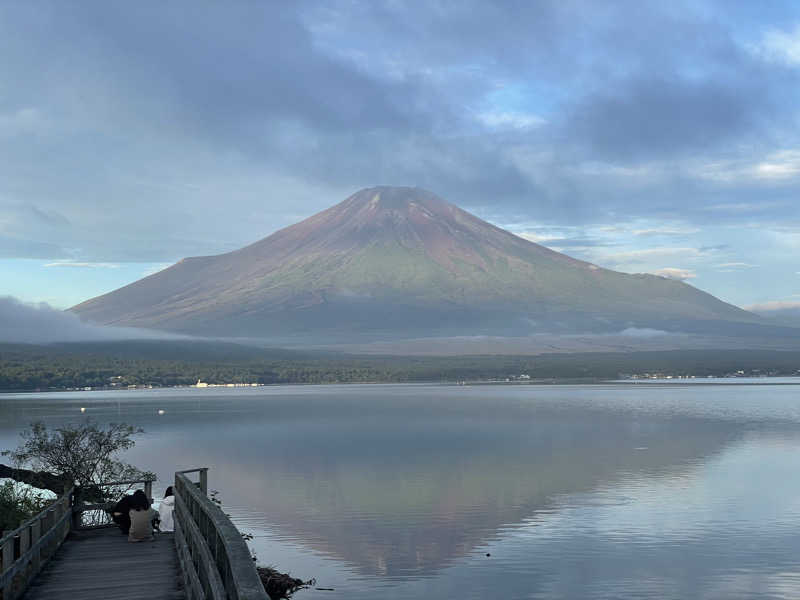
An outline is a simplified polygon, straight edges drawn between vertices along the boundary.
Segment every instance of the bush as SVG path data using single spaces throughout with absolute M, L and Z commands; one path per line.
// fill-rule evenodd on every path
M 154 478 L 152 473 L 144 472 L 133 466 L 118 460 L 117 454 L 136 445 L 133 436 L 143 431 L 129 425 L 111 423 L 104 427 L 89 419 L 82 423 L 66 425 L 50 431 L 43 422 L 33 422 L 30 428 L 22 433 L 23 443 L 15 450 L 2 452 L 19 465 L 29 465 L 33 468 L 67 478 L 84 491 L 85 499 L 105 500 L 99 484 L 118 481 Z
M 46 508 L 51 502 L 43 493 L 37 491 L 30 486 L 17 484 L 9 481 L 0 484 L 0 531 L 7 531 L 15 529 L 26 520 L 34 516 Z

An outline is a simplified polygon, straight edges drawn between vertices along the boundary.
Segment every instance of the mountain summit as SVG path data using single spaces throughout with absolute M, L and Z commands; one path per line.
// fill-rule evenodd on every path
M 164 270 L 112 292 L 75 306 L 72 311 L 93 322 L 186 332 L 201 335 L 237 335 L 280 338 L 314 335 L 326 339 L 366 334 L 387 337 L 432 335 L 523 334 L 533 331 L 611 331 L 629 327 L 718 331 L 722 323 L 755 323 L 757 317 L 682 282 L 653 275 L 619 273 L 557 253 L 490 224 L 427 191 L 408 187 L 377 187 L 360 190 L 342 202 L 237 251 L 215 256 L 187 258 Z

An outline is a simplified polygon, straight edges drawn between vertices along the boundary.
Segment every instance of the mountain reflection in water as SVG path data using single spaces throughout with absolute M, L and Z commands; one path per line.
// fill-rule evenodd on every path
M 616 421 L 603 414 L 576 415 L 567 422 L 562 413 L 540 410 L 526 419 L 523 414 L 475 414 L 454 418 L 415 411 L 390 419 L 380 419 L 366 407 L 359 418 L 351 414 L 266 423 L 242 424 L 229 432 L 215 432 L 213 424 L 196 432 L 202 437 L 216 436 L 220 443 L 235 445 L 237 440 L 247 440 L 247 448 L 222 456 L 202 456 L 201 464 L 216 462 L 215 485 L 228 490 L 248 478 L 246 497 L 234 500 L 263 515 L 269 523 L 308 545 L 353 563 L 365 572 L 390 576 L 427 573 L 438 569 L 492 538 L 498 528 L 519 523 L 539 510 L 551 507 L 556 496 L 585 491 L 631 472 L 657 473 L 671 467 L 680 467 L 720 449 L 731 433 L 724 427 L 712 428 L 683 420 L 660 424 L 651 418 L 633 423 Z M 646 444 L 648 451 L 634 450 Z
M 636 390 L 622 386 L 586 387 L 463 388 L 432 386 L 344 386 L 338 387 L 266 388 L 236 392 L 179 391 L 129 394 L 118 406 L 115 394 L 87 394 L 78 401 L 98 420 L 123 419 L 148 430 L 129 457 L 133 463 L 155 470 L 165 483 L 174 469 L 209 465 L 211 487 L 219 490 L 226 509 L 248 527 L 340 561 L 359 576 L 397 582 L 433 577 L 449 569 L 459 570 L 479 549 L 535 536 L 539 524 L 570 513 L 573 508 L 631 515 L 642 509 L 637 497 L 642 486 L 683 489 L 709 461 L 760 432 L 760 443 L 771 443 L 764 426 L 794 440 L 795 424 L 779 412 L 759 415 L 757 427 L 747 415 L 747 403 L 738 405 L 706 390 Z M 589 564 L 600 565 L 614 554 L 603 546 L 626 531 L 612 529 L 599 536 L 587 536 L 579 547 L 600 552 Z M 534 563 L 517 559 L 506 563 L 506 575 L 530 579 L 537 572 Z M 270 545 L 255 539 L 259 558 L 288 569 Z M 36 411 L 35 401 L 15 408 L 14 421 L 23 426 Z M 71 415 L 61 396 L 51 396 L 54 422 Z M 694 393 L 695 400 L 677 404 L 666 395 Z M 565 539 L 551 539 L 543 552 L 558 552 Z M 664 496 L 662 510 L 669 512 L 671 503 L 687 501 Z M 3 423 L 0 443 L 8 441 L 12 428 Z M 711 400 L 698 411 L 691 408 L 705 394 Z M 582 553 L 573 548 L 567 562 Z M 551 535 L 543 524 L 542 539 Z

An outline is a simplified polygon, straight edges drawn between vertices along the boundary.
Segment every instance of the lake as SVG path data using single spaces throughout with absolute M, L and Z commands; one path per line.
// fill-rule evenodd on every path
M 254 535 L 251 546 L 259 561 L 336 591 L 303 590 L 296 599 L 439 598 L 800 598 L 800 387 L 795 379 L 744 382 L 546 386 L 345 385 L 149 390 L 0 395 L 0 449 L 16 447 L 20 430 L 38 418 L 52 425 L 91 417 L 101 422 L 124 421 L 146 429 L 125 459 L 158 474 L 162 491 L 177 469 L 210 466 L 209 482 L 240 529 Z

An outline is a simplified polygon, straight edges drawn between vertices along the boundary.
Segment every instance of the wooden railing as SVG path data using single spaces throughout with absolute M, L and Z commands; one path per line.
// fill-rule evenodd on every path
M 173 490 L 175 497 L 175 541 L 184 581 L 184 587 L 187 600 L 268 600 L 248 548 L 240 533 L 227 516 L 207 495 L 207 468 L 176 472 Z M 190 473 L 199 473 L 199 482 L 193 482 L 186 476 Z
M 78 494 L 73 501 L 73 529 L 79 530 L 116 526 L 110 517 L 110 511 L 116 504 L 115 500 L 98 503 L 83 504 Z M 143 484 L 144 492 L 148 499 L 152 501 L 152 484 L 157 479 L 153 477 L 143 479 L 101 483 L 95 486 L 104 492 L 105 497 L 123 496 L 138 484 Z M 88 524 L 83 523 L 83 514 L 92 513 L 92 523 Z M 114 494 L 109 492 L 109 488 L 125 488 Z
M 34 577 L 39 573 L 46 562 L 55 552 L 69 533 L 71 527 L 73 488 L 72 486 L 50 506 L 14 530 L 7 533 L 0 538 L 0 599 L 5 600 L 14 600 L 23 594 Z
M 227 516 L 207 495 L 207 468 L 176 472 L 174 488 L 175 504 L 174 515 L 176 548 L 184 583 L 186 600 L 268 600 L 248 548 L 240 533 Z M 111 507 L 114 503 L 81 504 L 75 496 L 75 488 L 71 487 L 49 507 L 0 539 L 0 600 L 17 600 L 66 538 L 71 530 L 114 526 L 110 523 L 87 527 L 81 524 L 81 515 L 88 511 L 103 511 Z M 152 489 L 152 480 L 120 481 L 102 485 L 115 486 L 142 484 L 149 499 Z M 197 473 L 200 479 L 193 483 L 188 477 L 189 473 Z

